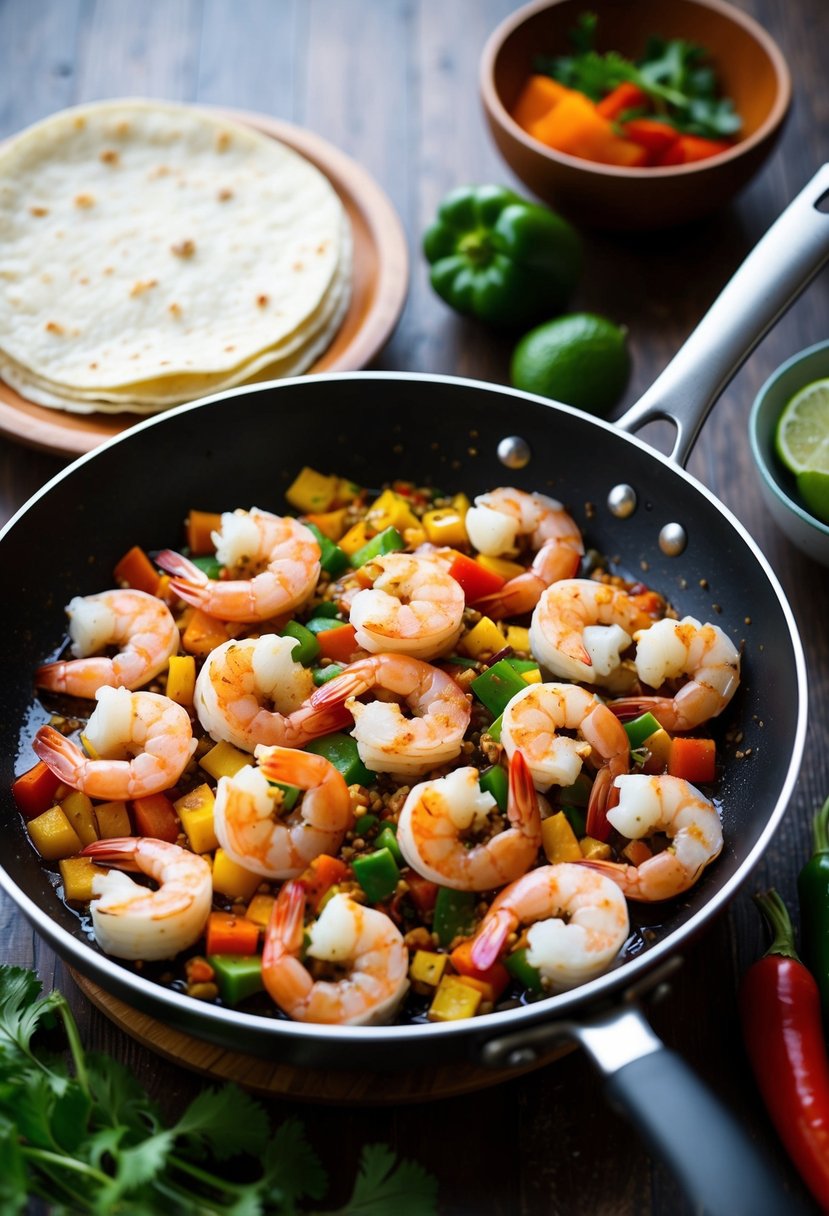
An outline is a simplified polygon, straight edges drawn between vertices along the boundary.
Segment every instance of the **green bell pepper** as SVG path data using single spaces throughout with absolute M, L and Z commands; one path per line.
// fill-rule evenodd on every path
M 396 861 L 389 847 L 382 847 L 371 853 L 354 859 L 352 865 L 354 876 L 362 888 L 369 902 L 373 904 L 383 902 L 393 895 L 400 877 L 400 872 Z
M 439 887 L 435 901 L 432 926 L 441 946 L 448 947 L 456 937 L 470 934 L 474 930 L 476 905 L 479 897 L 476 892 Z
M 356 741 L 350 736 L 340 731 L 310 741 L 303 749 L 325 757 L 340 771 L 348 785 L 355 784 L 366 786 L 373 784 L 375 776 L 366 767 L 360 758 Z
M 355 570 L 373 559 L 391 552 L 405 550 L 405 542 L 397 529 L 392 526 L 389 526 L 352 554 L 350 560 L 351 565 Z
M 471 689 L 479 701 L 494 715 L 501 715 L 514 696 L 529 686 L 506 659 L 501 659 L 471 681 Z
M 581 241 L 572 226 L 547 207 L 525 200 L 507 188 L 496 185 L 472 185 L 454 189 L 441 201 L 435 221 L 425 230 L 422 248 L 431 267 L 429 280 L 437 294 L 454 309 L 499 327 L 521 328 L 550 318 L 562 311 L 576 285 L 581 269 Z
M 262 960 L 261 955 L 245 956 L 221 954 L 208 956 L 208 961 L 214 970 L 215 978 L 222 1000 L 226 1005 L 235 1006 L 250 996 L 262 990 L 264 986 L 261 973 Z

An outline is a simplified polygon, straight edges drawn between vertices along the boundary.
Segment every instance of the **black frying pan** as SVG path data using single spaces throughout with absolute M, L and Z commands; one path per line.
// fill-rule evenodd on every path
M 0 883 L 40 932 L 71 965 L 126 1002 L 203 1039 L 307 1067 L 361 1066 L 375 1070 L 465 1058 L 503 1067 L 528 1062 L 562 1035 L 577 1039 L 608 1078 L 609 1095 L 628 1110 L 654 1149 L 668 1157 L 700 1210 L 730 1216 L 793 1212 L 796 1207 L 683 1063 L 660 1043 L 639 1011 L 638 997 L 659 980 L 683 946 L 723 908 L 756 863 L 781 820 L 797 774 L 807 726 L 805 663 L 792 614 L 772 570 L 742 527 L 682 466 L 709 407 L 761 336 L 829 256 L 829 217 L 817 209 L 829 186 L 829 165 L 816 176 L 757 247 L 653 389 L 615 427 L 546 400 L 474 381 L 390 373 L 318 376 L 235 390 L 146 421 L 74 463 L 31 500 L 0 534 L 0 562 L 15 590 L 1 633 L 0 804 L 6 825 Z M 8 789 L 15 774 L 33 763 L 28 741 L 45 714 L 32 713 L 32 672 L 63 643 L 67 600 L 109 587 L 114 563 L 132 543 L 153 551 L 175 540 L 190 506 L 213 511 L 241 506 L 285 510 L 283 491 L 304 463 L 372 486 L 399 476 L 473 494 L 503 483 L 549 492 L 567 504 L 593 547 L 610 556 L 621 573 L 646 577 L 684 613 L 717 621 L 745 650 L 742 684 L 728 716 L 744 730 L 743 759 L 726 746 L 722 793 L 725 851 L 688 895 L 658 909 L 659 931 L 651 944 L 607 974 L 578 989 L 523 1008 L 451 1024 L 354 1028 L 308 1026 L 221 1009 L 172 993 L 99 953 L 61 902 L 25 835 Z M 678 429 L 671 457 L 661 456 L 631 434 L 652 417 L 669 417 Z

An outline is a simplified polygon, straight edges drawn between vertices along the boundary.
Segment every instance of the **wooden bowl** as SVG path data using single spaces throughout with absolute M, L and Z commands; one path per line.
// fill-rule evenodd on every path
M 488 123 L 498 149 L 514 173 L 534 194 L 581 225 L 620 230 L 663 228 L 695 220 L 726 204 L 750 179 L 771 152 L 786 117 L 791 97 L 791 79 L 785 60 L 773 40 L 751 17 L 719 0 L 541 0 L 517 10 L 494 31 L 483 50 L 480 71 L 480 89 Z M 670 167 L 628 168 L 599 164 L 555 151 L 532 138 L 509 115 L 538 55 L 567 54 L 571 49 L 569 34 L 584 11 L 597 14 L 597 51 L 615 50 L 634 60 L 642 55 L 648 37 L 683 38 L 708 50 L 723 95 L 731 97 L 744 123 L 740 139 L 732 148 L 704 161 Z

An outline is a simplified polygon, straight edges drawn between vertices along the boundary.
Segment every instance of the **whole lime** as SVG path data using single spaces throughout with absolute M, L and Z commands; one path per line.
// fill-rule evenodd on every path
M 523 336 L 513 351 L 510 370 L 511 383 L 518 389 L 551 398 L 593 414 L 605 415 L 617 404 L 625 390 L 630 376 L 631 359 L 627 343 L 627 330 L 600 315 L 589 313 L 574 313 L 560 316 L 533 329 Z

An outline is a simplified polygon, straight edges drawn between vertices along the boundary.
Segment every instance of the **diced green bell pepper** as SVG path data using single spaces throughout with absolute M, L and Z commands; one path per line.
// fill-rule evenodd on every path
M 369 854 L 354 858 L 352 865 L 354 876 L 362 888 L 368 900 L 374 905 L 389 898 L 394 892 L 400 877 L 400 869 L 389 847 L 383 847 Z
M 481 790 L 488 792 L 494 797 L 500 810 L 505 812 L 508 804 L 509 778 L 506 769 L 499 765 L 494 765 L 481 772 L 479 782 Z
M 585 808 L 569 804 L 562 804 L 561 809 L 566 817 L 576 836 L 580 838 L 584 836 L 586 831 L 586 819 Z
M 396 824 L 386 823 L 378 835 L 375 842 L 378 848 L 386 848 L 390 851 L 398 866 L 404 866 L 406 862 L 397 840 L 397 829 Z
M 527 688 L 527 684 L 506 659 L 500 659 L 471 682 L 472 691 L 491 713 L 496 716 L 501 715 L 511 700 L 517 693 Z
M 306 629 L 311 633 L 315 635 L 322 632 L 328 631 L 346 622 L 323 616 L 319 617 L 315 616 L 304 623 Z
M 360 758 L 355 739 L 341 732 L 335 732 L 312 741 L 305 745 L 305 750 L 325 757 L 340 771 L 348 785 L 357 784 L 367 786 L 373 784 L 375 775 L 367 769 Z
M 539 665 L 536 660 L 528 659 L 521 659 L 510 656 L 504 660 L 519 674 L 526 672 L 537 670 Z
M 283 797 L 282 810 L 289 811 L 293 809 L 302 791 L 299 787 L 277 781 L 269 782 L 283 791 Z
M 352 568 L 357 569 L 372 559 L 390 552 L 399 551 L 405 549 L 405 542 L 396 528 L 390 526 L 379 533 L 364 545 L 353 553 L 350 560 Z
M 210 554 L 206 555 L 201 555 L 190 558 L 191 562 L 211 580 L 217 580 L 220 576 L 222 569 L 222 564 L 215 555 Z
M 323 600 L 314 606 L 313 611 L 314 618 L 336 618 L 339 613 L 339 609 L 336 603 L 330 600 Z
M 378 815 L 370 812 L 366 812 L 358 817 L 354 824 L 354 829 L 355 835 L 362 837 L 376 825 L 379 819 Z
M 478 901 L 477 893 L 469 891 L 462 891 L 440 886 L 437 893 L 434 907 L 432 927 L 440 945 L 447 946 L 458 936 L 469 935 L 473 931 L 475 923 L 475 908 Z
M 502 726 L 502 719 L 503 715 L 499 715 L 490 725 L 486 730 L 486 732 L 495 743 L 500 743 Z
M 303 625 L 296 621 L 291 620 L 282 628 L 282 635 L 299 640 L 299 646 L 294 648 L 292 654 L 293 660 L 300 663 L 304 666 L 309 666 L 318 656 L 320 652 L 320 646 L 315 636 Z
M 580 773 L 573 785 L 560 789 L 560 798 L 563 803 L 573 806 L 587 808 L 592 790 L 592 781 L 586 774 Z
M 312 676 L 315 686 L 321 686 L 330 680 L 341 674 L 344 669 L 342 665 L 331 663 L 324 667 L 320 667 L 312 668 Z
M 258 955 L 247 955 L 214 954 L 207 958 L 215 973 L 215 979 L 222 1001 L 228 1006 L 236 1006 L 248 997 L 263 989 L 261 970 L 262 958 Z
M 306 521 L 305 525 L 313 534 L 319 543 L 321 552 L 320 564 L 322 569 L 333 578 L 338 577 L 349 565 L 349 556 L 344 550 L 328 537 L 314 524 Z
M 651 712 L 647 712 L 625 723 L 624 728 L 627 734 L 631 751 L 640 748 L 650 736 L 660 729 L 660 724 Z
M 529 991 L 535 993 L 540 993 L 544 991 L 540 971 L 528 962 L 526 948 L 521 948 L 505 956 L 502 961 L 507 970 L 520 985 Z

